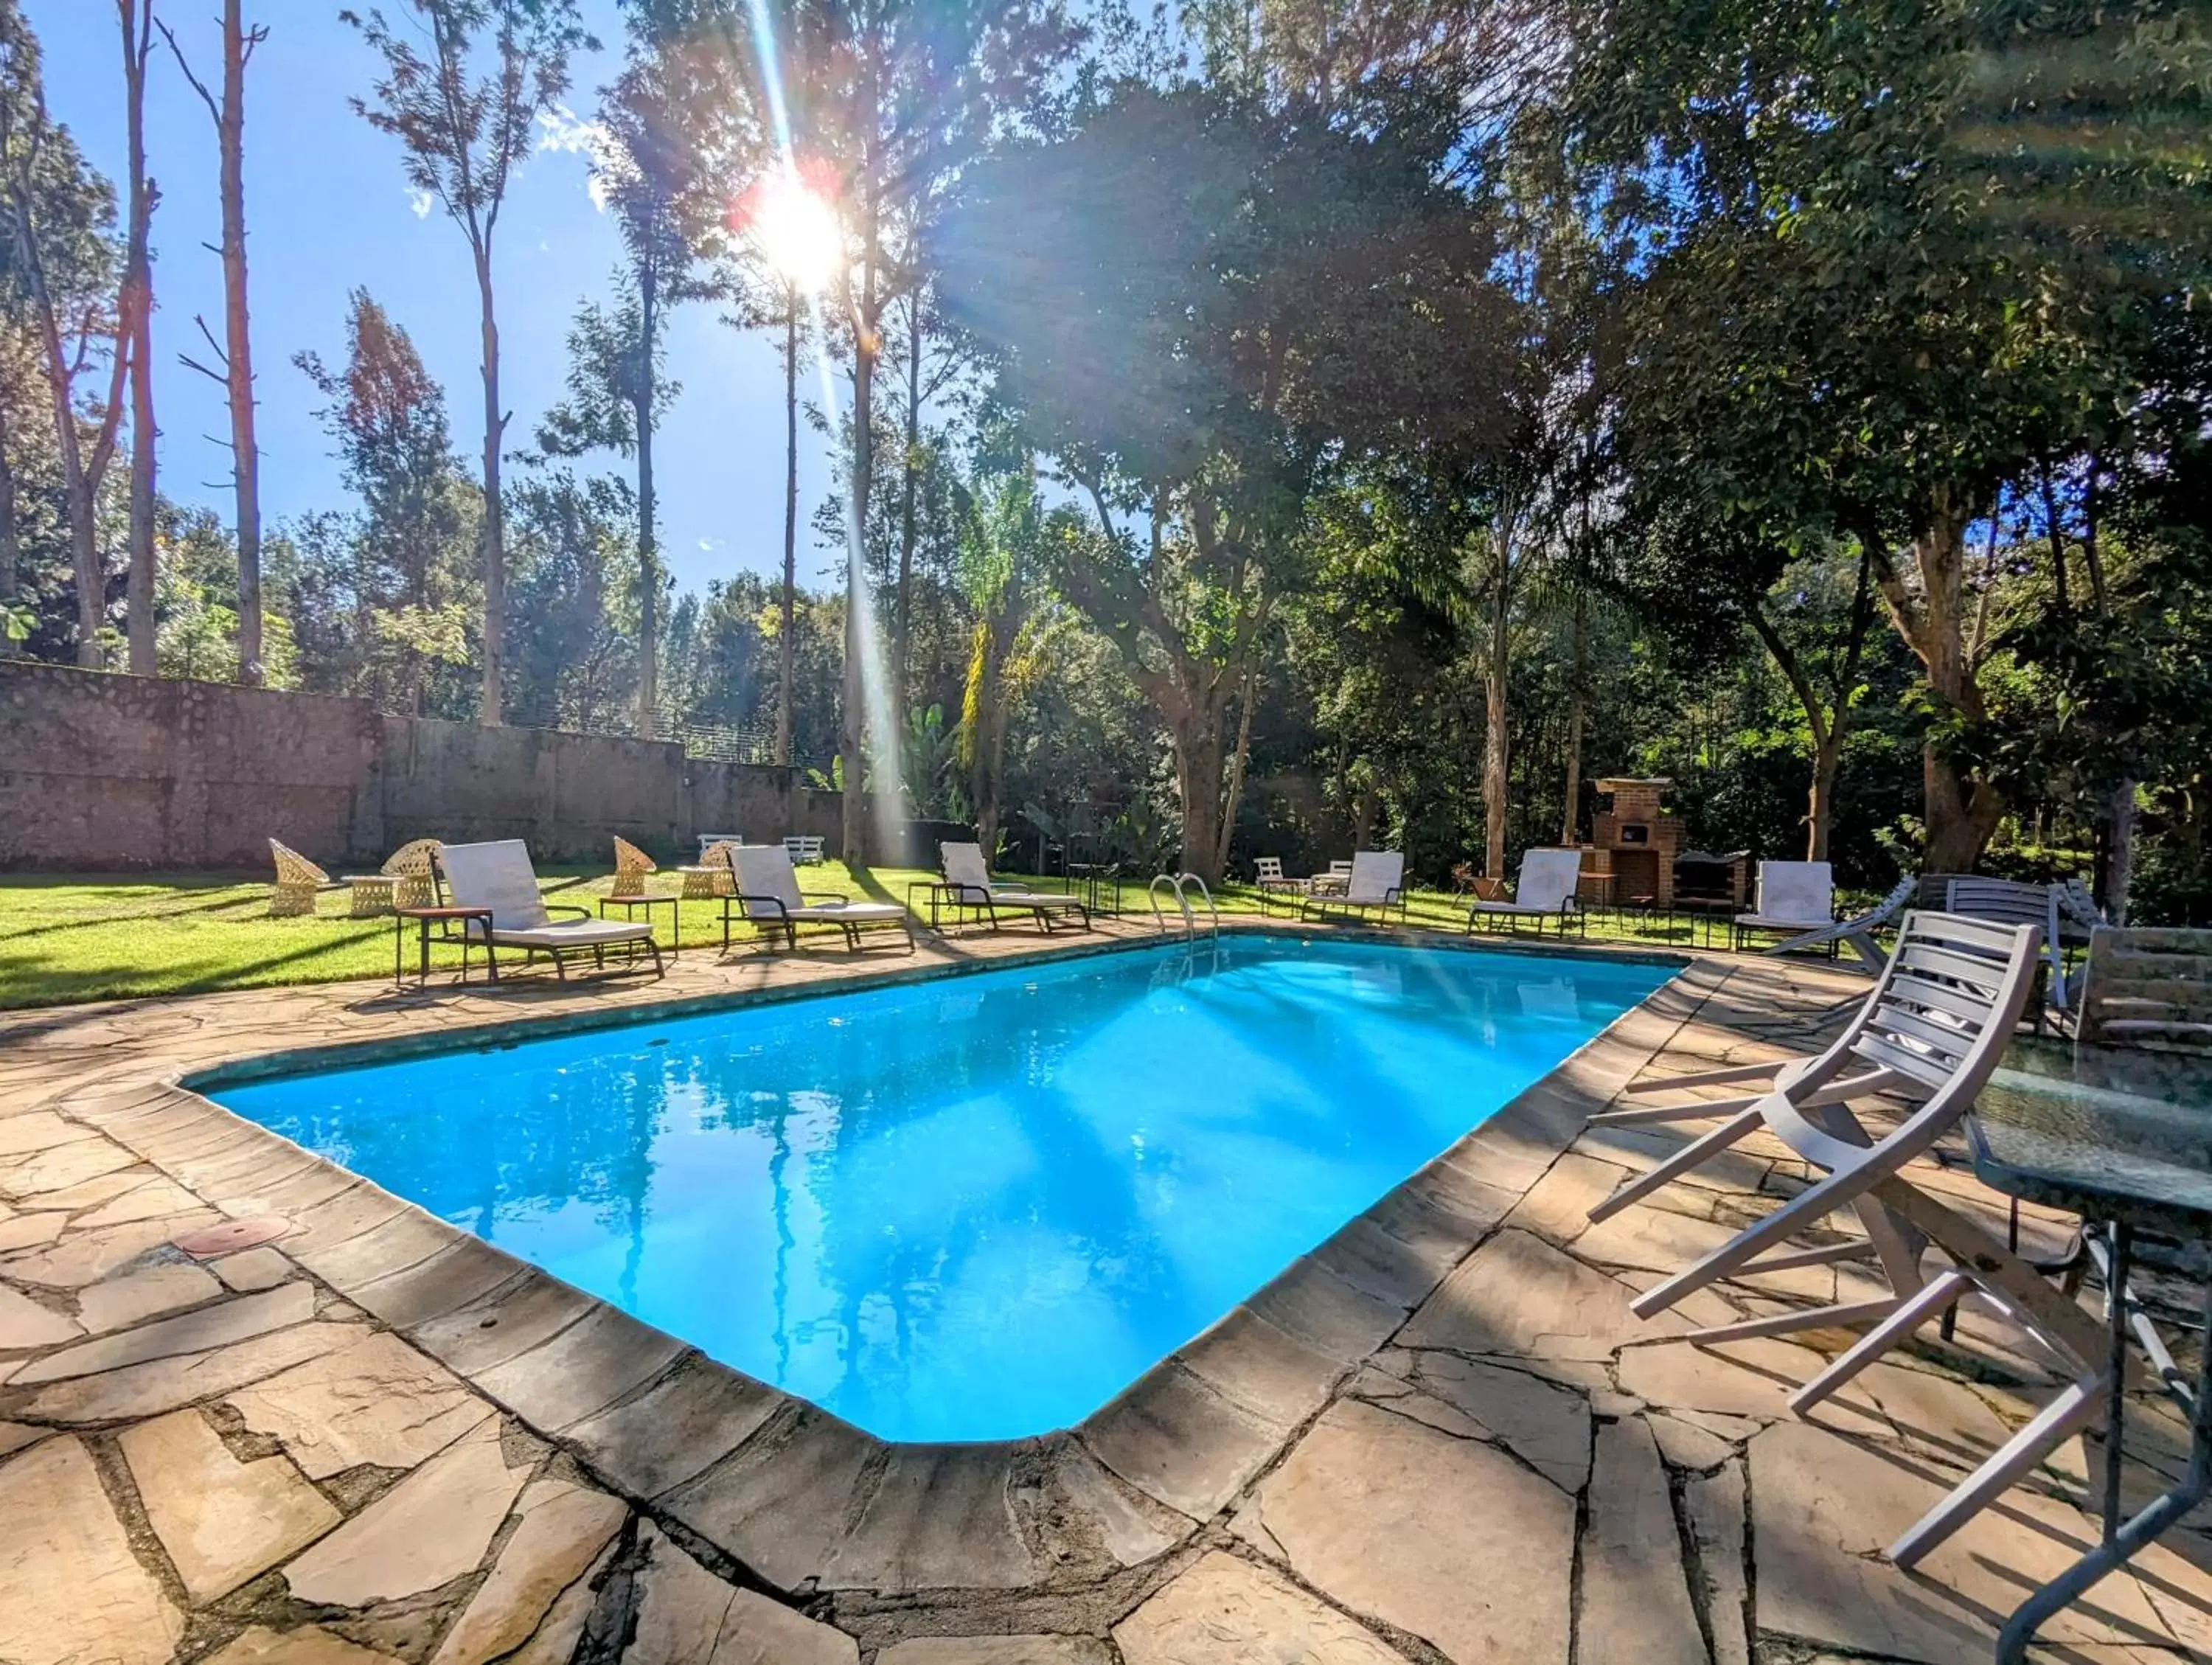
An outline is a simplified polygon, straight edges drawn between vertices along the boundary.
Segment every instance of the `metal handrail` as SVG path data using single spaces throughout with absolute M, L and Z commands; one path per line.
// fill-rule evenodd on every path
M 1195 934 L 1194 917 L 1182 887 L 1182 878 L 1177 875 L 1163 873 L 1156 876 L 1148 886 L 1148 896 L 1158 929 L 1168 929 L 1168 921 L 1161 909 L 1158 891 L 1163 884 L 1169 886 L 1182 912 L 1187 934 Z
M 1193 872 L 1186 872 L 1178 876 L 1177 883 L 1178 893 L 1182 894 L 1184 884 L 1195 885 L 1205 902 L 1211 917 L 1211 932 L 1218 939 L 1220 922 L 1218 908 L 1208 887 L 1201 877 Z M 1186 896 L 1184 904 L 1186 915 L 1191 917 L 1190 928 L 1194 934 L 1194 919 Z

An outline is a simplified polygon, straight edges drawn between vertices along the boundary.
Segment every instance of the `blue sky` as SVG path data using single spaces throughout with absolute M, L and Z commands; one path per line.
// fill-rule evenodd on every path
M 447 392 L 457 449 L 472 458 L 482 447 L 476 295 L 465 236 L 439 211 L 418 216 L 401 173 L 397 143 L 373 131 L 346 102 L 370 88 L 376 60 L 337 15 L 339 0 L 247 0 L 246 16 L 271 28 L 247 71 L 246 194 L 264 518 L 283 518 L 345 502 L 328 439 L 311 415 L 322 400 L 289 360 L 301 348 L 340 360 L 349 290 L 364 284 L 411 336 Z M 771 573 L 781 565 L 783 453 L 781 365 L 769 334 L 729 330 L 708 306 L 682 310 L 672 323 L 669 361 L 684 389 L 661 428 L 656 456 L 665 557 L 680 587 L 696 589 L 740 568 Z M 163 197 L 155 217 L 157 396 L 164 490 L 231 513 L 222 388 L 177 362 L 176 353 L 201 348 L 195 314 L 221 332 L 221 268 L 207 245 L 220 240 L 216 153 L 212 121 L 167 52 L 157 45 L 148 95 L 148 163 Z M 508 448 L 525 440 L 562 389 L 565 334 L 580 296 L 605 292 L 619 252 L 615 231 L 589 200 L 583 156 L 552 149 L 532 157 L 511 189 L 495 244 L 505 398 L 513 414 Z M 45 47 L 50 106 L 112 180 L 123 175 L 124 114 L 118 27 L 113 6 L 94 0 L 24 0 Z M 820 581 L 841 557 L 818 549 L 805 520 L 830 486 L 826 441 L 801 425 L 801 581 Z M 622 30 L 614 0 L 581 0 L 589 24 L 610 50 L 577 64 L 570 106 L 587 117 L 617 64 Z M 182 0 L 161 8 L 202 77 L 214 86 L 220 65 L 211 0 Z

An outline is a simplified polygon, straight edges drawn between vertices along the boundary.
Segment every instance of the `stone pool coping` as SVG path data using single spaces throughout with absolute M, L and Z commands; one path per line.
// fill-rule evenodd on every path
M 500 1020 L 428 1034 L 230 1057 L 74 1100 L 70 1110 L 236 1219 L 279 1214 L 294 1226 L 280 1246 L 294 1261 L 560 1447 L 709 1566 L 799 1601 L 834 1591 L 894 1598 L 935 1589 L 1035 1595 L 1093 1586 L 1139 1568 L 1200 1532 L 1378 1351 L 1580 1133 L 1588 1117 L 1637 1074 L 1729 974 L 1729 964 L 1701 955 L 1366 930 L 1355 939 L 1458 951 L 1531 953 L 1671 965 L 1679 972 L 1440 1156 L 1073 1429 L 1019 1440 L 969 1444 L 892 1444 L 728 1367 L 204 1097 L 196 1089 L 299 1071 L 611 1027 L 1157 946 L 1152 933 L 785 984 Z M 1279 921 L 1231 927 L 1239 933 L 1338 936 Z

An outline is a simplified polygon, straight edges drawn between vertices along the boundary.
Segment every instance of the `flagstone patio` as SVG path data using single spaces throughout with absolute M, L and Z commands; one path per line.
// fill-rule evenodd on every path
M 1844 1336 L 1694 1348 L 1674 1339 L 1692 1324 L 1832 1299 L 1862 1273 L 1814 1267 L 1725 1286 L 1648 1324 L 1627 1301 L 1802 1182 L 1785 1148 L 1763 1140 L 1596 1227 L 1587 1207 L 1683 1135 L 1583 1127 L 1627 1080 L 1804 1047 L 1865 984 L 1821 967 L 1710 957 L 1077 1431 L 1000 1446 L 891 1447 L 742 1376 L 177 1088 L 177 1078 L 281 1049 L 431 1038 L 521 1019 L 590 1024 L 612 1012 L 922 973 L 1041 951 L 1015 934 L 929 945 L 908 958 L 687 957 L 668 979 L 393 991 L 362 984 L 73 1008 L 0 1018 L 0 1661 L 479 1664 L 490 1660 L 745 1665 L 1793 1665 L 1869 1658 L 1942 1665 L 1986 1656 L 2002 1616 L 2091 1539 L 2080 1443 L 1906 1576 L 1880 1549 L 2033 1409 L 2046 1379 L 1986 1317 L 1875 1368 L 1808 1422 L 1784 1402 Z M 2212 1657 L 2212 1539 L 2182 1531 L 2054 1625 L 2045 1656 L 2111 1665 Z M 2145 1405 L 2130 1488 L 2151 1489 L 2184 1444 L 2172 1419 Z M 1955 1168 L 1923 1164 L 1917 1177 L 2001 1221 L 2000 1205 Z M 273 1222 L 274 1241 L 177 1246 L 223 1221 Z M 2063 1222 L 2036 1218 L 2028 1241 L 2063 1239 Z

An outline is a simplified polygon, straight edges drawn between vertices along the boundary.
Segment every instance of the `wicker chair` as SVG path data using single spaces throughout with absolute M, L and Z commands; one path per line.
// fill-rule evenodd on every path
M 678 869 L 682 880 L 681 896 L 684 900 L 714 899 L 736 895 L 736 877 L 732 861 L 733 853 L 739 847 L 736 841 L 719 841 L 702 849 L 698 864 L 684 866 Z
M 634 844 L 617 836 L 613 838 L 616 870 L 609 893 L 610 898 L 626 899 L 641 897 L 647 894 L 646 877 L 657 871 L 657 865 L 652 858 Z
M 270 915 L 275 918 L 314 915 L 319 890 L 332 884 L 329 875 L 317 865 L 272 837 L 268 841 L 277 875 L 270 896 Z
M 440 903 L 440 884 L 436 863 L 439 840 L 425 838 L 410 842 L 393 853 L 374 875 L 348 875 L 341 881 L 349 888 L 349 916 L 358 918 L 377 917 L 392 912 L 396 907 L 433 907 Z

